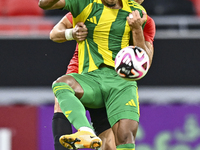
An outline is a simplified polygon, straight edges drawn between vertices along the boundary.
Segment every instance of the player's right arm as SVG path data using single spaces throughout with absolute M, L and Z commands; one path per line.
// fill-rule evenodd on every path
M 60 43 L 66 42 L 67 40 L 65 36 L 65 31 L 66 29 L 70 29 L 73 28 L 72 22 L 72 18 L 71 13 L 69 13 L 65 15 L 53 28 L 50 33 L 50 39 L 55 42 Z
M 50 39 L 55 42 L 59 43 L 66 42 L 64 41 L 75 39 L 77 41 L 82 41 L 86 39 L 88 32 L 86 27 L 84 23 L 80 22 L 79 21 L 73 29 L 72 26 L 72 15 L 73 14 L 69 13 L 63 17 L 53 28 L 50 33 Z M 70 37 L 72 38 L 69 38 Z
M 57 9 L 61 9 L 65 7 L 65 0 L 39 0 L 39 4 L 38 2 L 39 7 L 45 10 Z
M 39 0 L 39 4 L 38 2 L 39 7 L 45 10 L 57 9 L 61 9 L 65 7 L 65 0 Z
M 72 23 L 73 25 L 72 18 L 72 14 L 69 12 L 56 24 L 50 33 L 50 39 L 55 42 L 60 43 L 67 41 L 65 34 L 65 31 L 70 28 L 71 30 L 72 28 Z M 87 30 L 86 26 L 82 23 L 77 23 L 77 24 L 73 30 L 74 32 L 74 38 L 78 41 L 80 41 L 85 40 L 85 39 L 87 35 Z M 74 53 L 73 57 L 70 61 L 70 64 L 68 65 L 67 74 L 70 73 L 78 73 L 78 45 L 76 45 L 76 49 Z M 85 27 L 82 27 L 83 26 Z

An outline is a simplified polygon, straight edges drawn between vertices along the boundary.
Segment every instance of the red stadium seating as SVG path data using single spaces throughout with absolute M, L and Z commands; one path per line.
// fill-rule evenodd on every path
M 0 37 L 16 36 L 18 37 L 23 36 L 21 37 L 26 36 L 30 37 L 33 36 L 33 37 L 42 36 L 48 37 L 50 32 L 54 25 L 54 21 L 52 20 L 46 19 L 42 17 L 28 16 L 21 17 L 23 16 L 19 17 L 8 17 L 10 18 L 4 17 L 0 17 Z
M 5 13 L 5 8 L 6 0 L 0 0 L 0 16 L 4 15 Z
M 43 14 L 44 14 L 42 9 L 40 8 L 39 8 L 38 4 L 38 0 L 7 0 L 6 3 L 6 14 L 4 15 L 9 16 L 19 16 L 24 15 L 39 16 L 43 16 Z
M 54 25 L 53 21 L 44 17 L 44 10 L 41 9 L 38 5 L 38 0 L 0 0 L 0 37 L 15 36 L 19 37 L 20 36 L 29 36 L 27 37 L 36 36 L 48 36 L 50 32 Z

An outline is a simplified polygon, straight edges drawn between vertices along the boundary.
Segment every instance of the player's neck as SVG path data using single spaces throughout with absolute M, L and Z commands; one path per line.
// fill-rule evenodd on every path
M 107 7 L 113 9 L 121 9 L 123 6 L 122 0 L 118 0 L 116 4 L 117 5 L 111 6 L 110 7 L 107 3 L 106 4 L 104 0 L 102 0 L 102 3 Z

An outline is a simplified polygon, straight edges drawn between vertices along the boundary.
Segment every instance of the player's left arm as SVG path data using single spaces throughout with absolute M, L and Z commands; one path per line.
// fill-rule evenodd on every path
M 143 30 L 144 37 L 145 39 L 145 43 L 148 48 L 152 53 L 152 57 L 154 53 L 154 48 L 153 43 L 156 31 L 156 28 L 154 20 L 149 16 L 147 16 L 147 21 Z
M 153 47 L 152 47 L 147 43 L 149 42 L 145 42 L 144 33 L 143 35 L 143 30 L 142 26 L 145 21 L 146 21 L 147 15 L 145 11 L 141 12 L 143 13 L 143 17 L 141 19 L 141 17 L 138 10 L 134 10 L 136 11 L 132 11 L 132 13 L 129 13 L 133 15 L 131 16 L 130 14 L 127 18 L 127 20 L 131 29 L 132 33 L 132 36 L 134 45 L 140 47 L 144 49 L 149 57 L 150 63 L 150 64 L 152 63 L 153 55 Z

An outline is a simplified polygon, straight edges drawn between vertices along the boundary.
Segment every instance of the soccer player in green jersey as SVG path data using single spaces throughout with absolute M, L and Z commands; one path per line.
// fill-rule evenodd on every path
M 101 144 L 101 140 L 97 137 L 95 135 L 85 115 L 85 110 L 83 105 L 90 108 L 97 108 L 106 107 L 108 118 L 115 136 L 117 149 L 124 149 L 135 150 L 135 136 L 137 131 L 139 119 L 139 105 L 137 91 L 137 85 L 135 81 L 127 81 L 118 76 L 114 69 L 114 60 L 116 55 L 119 50 L 129 45 L 130 35 L 132 33 L 132 42 L 146 51 L 151 61 L 153 56 L 153 51 L 147 48 L 145 44 L 142 28 L 145 25 L 146 15 L 143 8 L 135 2 L 130 0 L 78 0 L 40 0 L 39 5 L 41 8 L 48 9 L 54 9 L 63 8 L 69 10 L 72 14 L 74 18 L 72 23 L 84 22 L 88 29 L 88 35 L 85 41 L 79 43 L 79 74 L 72 74 L 63 76 L 57 79 L 53 84 L 53 90 L 63 112 L 69 120 L 79 131 L 75 134 L 62 136 L 61 141 L 64 146 L 71 149 L 74 145 L 77 148 L 98 148 Z M 126 105 L 130 100 L 133 105 Z M 128 17 L 131 12 L 132 16 Z

